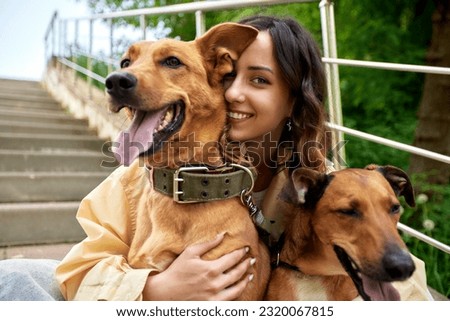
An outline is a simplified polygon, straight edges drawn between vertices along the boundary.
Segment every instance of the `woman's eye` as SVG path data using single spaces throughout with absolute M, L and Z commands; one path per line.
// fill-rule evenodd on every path
M 174 57 L 172 56 L 165 59 L 162 64 L 170 68 L 177 68 L 181 66 L 182 64 L 180 60 L 176 57 Z
M 253 83 L 261 85 L 262 84 L 267 84 L 268 82 L 265 78 L 259 77 L 257 77 L 253 79 L 252 80 Z
M 130 59 L 123 59 L 120 63 L 120 67 L 122 68 L 126 68 L 130 66 Z

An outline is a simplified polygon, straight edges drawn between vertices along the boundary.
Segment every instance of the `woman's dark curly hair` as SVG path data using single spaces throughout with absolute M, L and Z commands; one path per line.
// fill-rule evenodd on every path
M 284 77 L 291 89 L 291 93 L 295 99 L 295 104 L 291 115 L 292 127 L 291 132 L 285 129 L 280 140 L 280 146 L 287 141 L 291 146 L 294 141 L 294 147 L 299 165 L 325 171 L 325 124 L 326 116 L 324 104 L 325 94 L 325 74 L 321 59 L 321 52 L 309 32 L 293 19 L 268 16 L 253 16 L 242 19 L 239 23 L 252 26 L 261 31 L 268 31 L 272 38 L 275 56 Z

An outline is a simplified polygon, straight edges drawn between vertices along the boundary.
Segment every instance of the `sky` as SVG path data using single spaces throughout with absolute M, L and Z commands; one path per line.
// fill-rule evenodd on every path
M 77 1 L 73 0 L 0 0 L 0 78 L 5 78 L 35 80 L 41 80 L 45 67 L 45 61 L 44 38 L 47 27 L 55 10 L 57 10 L 60 17 L 67 18 L 81 16 L 89 16 L 89 11 L 85 1 L 81 0 Z

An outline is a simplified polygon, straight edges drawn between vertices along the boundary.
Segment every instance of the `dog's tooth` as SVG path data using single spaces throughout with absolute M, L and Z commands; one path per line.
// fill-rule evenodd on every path
M 165 121 L 170 122 L 173 118 L 173 109 L 171 108 L 169 108 L 165 115 L 164 120 Z

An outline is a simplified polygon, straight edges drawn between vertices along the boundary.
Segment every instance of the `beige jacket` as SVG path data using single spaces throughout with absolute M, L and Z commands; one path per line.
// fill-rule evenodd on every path
M 63 296 L 68 300 L 142 300 L 142 291 L 151 269 L 133 269 L 127 263 L 127 258 L 129 247 L 135 231 L 136 216 L 139 211 L 146 211 L 146 198 L 142 197 L 151 187 L 145 168 L 140 165 L 137 159 L 130 167 L 119 167 L 104 181 L 82 200 L 77 215 L 77 219 L 88 236 L 81 242 L 73 247 L 57 268 L 56 274 Z
M 134 236 L 137 213 L 141 211 L 146 211 L 146 196 L 152 187 L 144 167 L 137 160 L 129 167 L 119 167 L 103 182 L 82 200 L 76 217 L 88 237 L 73 247 L 57 268 L 56 276 L 61 288 L 62 293 L 67 300 L 142 300 L 142 293 L 148 277 L 153 270 L 149 269 L 135 269 L 130 267 L 127 262 L 129 247 Z M 397 287 L 400 291 L 403 300 L 429 300 L 423 262 L 416 262 L 417 269 L 414 277 L 407 281 L 399 283 Z M 285 178 L 285 170 L 274 178 L 263 202 L 263 211 L 270 212 L 270 202 L 267 202 L 271 195 L 277 194 L 280 187 Z

